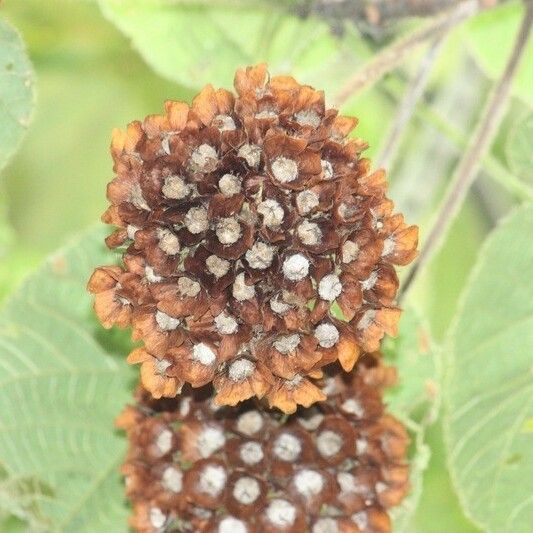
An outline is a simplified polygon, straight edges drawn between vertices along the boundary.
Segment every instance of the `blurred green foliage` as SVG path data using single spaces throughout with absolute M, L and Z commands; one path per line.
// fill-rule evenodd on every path
M 516 176 L 526 181 L 530 186 L 533 181 L 533 177 L 531 171 L 533 167 L 533 153 L 531 149 L 531 140 L 533 137 L 533 114 L 531 112 L 516 122 L 508 137 L 506 145 L 506 152 L 509 165 L 512 169 Z
M 275 71 L 287 72 L 332 91 L 361 65 L 379 45 L 361 38 L 351 24 L 341 39 L 331 34 L 325 23 L 314 20 L 303 22 L 277 9 L 280 5 L 212 10 L 209 6 L 183 8 L 183 4 L 151 2 L 154 8 L 136 12 L 135 6 L 151 6 L 148 0 L 127 2 L 100 0 L 106 18 L 115 22 L 125 36 L 103 17 L 96 2 L 68 0 L 4 0 L 0 14 L 21 31 L 37 74 L 38 99 L 32 125 L 19 151 L 0 177 L 0 300 L 14 290 L 24 276 L 70 236 L 96 221 L 105 207 L 105 185 L 113 174 L 108 149 L 111 129 L 148 114 L 160 112 L 165 99 L 189 99 L 206 80 L 227 85 L 236 66 L 269 58 Z M 404 135 L 391 170 L 392 196 L 409 220 L 420 224 L 423 239 L 453 168 L 465 147 L 485 96 L 504 65 L 522 11 L 517 1 L 477 17 L 450 35 L 433 70 L 426 93 Z M 521 198 L 530 198 L 531 172 L 531 105 L 533 60 L 531 44 L 514 86 L 515 97 L 490 155 L 484 161 L 479 181 L 453 225 L 446 242 L 410 295 L 410 304 L 427 319 L 437 344 L 444 338 L 481 245 L 496 221 Z M 448 477 L 440 420 L 424 432 L 431 457 L 418 510 L 407 532 L 417 533 L 467 533 L 478 530 L 464 517 Z M 357 135 L 370 141 L 369 157 L 377 157 L 409 78 L 416 69 L 422 53 L 415 53 L 403 67 L 348 102 L 343 110 L 360 118 Z M 11 517 L 0 528 L 9 531 L 23 527 Z M 228 31 L 237 12 L 241 18 L 241 32 Z M 114 338 L 105 337 L 111 346 Z
M 532 443 L 531 424 L 533 417 L 531 356 L 533 348 L 531 329 L 533 321 L 533 285 L 524 273 L 533 263 L 533 248 L 530 244 L 533 225 L 533 205 L 521 207 L 504 219 L 484 244 L 444 346 L 444 398 L 445 402 L 444 425 L 449 446 L 449 465 L 461 501 L 467 513 L 486 531 L 508 531 L 525 532 L 530 529 L 530 481 L 533 476 L 533 463 L 528 458 Z
M 232 3 L 214 1 L 201 3 L 181 2 L 170 3 L 141 0 L 99 0 L 103 14 L 128 36 L 142 57 L 160 74 L 185 86 L 196 89 L 208 83 L 226 87 L 233 85 L 233 72 L 237 66 L 267 62 L 272 74 L 291 72 L 299 81 L 322 87 L 329 95 L 346 79 L 346 73 L 358 68 L 371 54 L 370 46 L 361 38 L 354 25 L 347 25 L 342 36 L 334 35 L 326 21 L 313 17 L 303 19 L 290 11 L 290 4 L 279 2 L 268 3 L 255 1 Z M 235 31 L 235 21 L 239 23 L 239 31 Z
M 112 127 L 122 127 L 136 117 L 161 110 L 165 98 L 188 98 L 190 93 L 157 77 L 141 62 L 125 41 L 102 17 L 94 4 L 66 0 L 53 3 L 53 8 L 45 8 L 40 1 L 30 0 L 25 2 L 11 2 L 6 5 L 6 15 L 22 32 L 37 70 L 38 84 L 38 102 L 32 127 L 21 150 L 5 174 L 9 204 L 10 219 L 21 242 L 42 253 L 54 249 L 66 234 L 75 232 L 98 218 L 106 203 L 103 192 L 112 172 L 108 149 Z
M 114 420 L 130 399 L 134 372 L 127 365 L 122 354 L 130 345 L 122 346 L 120 357 L 113 351 L 108 332 L 102 332 L 91 311 L 91 298 L 84 288 L 95 262 L 109 262 L 109 252 L 103 243 L 104 229 L 100 227 L 85 232 L 55 253 L 39 270 L 28 277 L 19 291 L 10 297 L 0 313 L 0 345 L 5 356 L 2 361 L 4 378 L 0 383 L 0 456 L 11 480 L 30 480 L 34 477 L 41 482 L 10 487 L 12 494 L 16 489 L 24 498 L 14 498 L 19 506 L 12 509 L 2 503 L 2 481 L 0 476 L 0 507 L 23 519 L 29 516 L 28 526 L 31 531 L 52 530 L 85 532 L 110 531 L 127 531 L 127 510 L 122 497 L 122 482 L 119 471 L 126 449 L 125 438 L 112 428 Z M 41 515 L 34 514 L 37 499 Z
M 0 132 L 0 170 L 4 167 L 9 158 L 15 151 L 29 124 L 34 97 L 34 79 L 33 70 L 26 54 L 24 44 L 16 29 L 4 21 L 0 19 L 0 41 L 3 45 L 0 49 L 0 121 L 2 125 Z
M 464 32 L 466 41 L 479 64 L 486 74 L 493 79 L 497 79 L 502 71 L 507 57 L 511 50 L 513 41 L 510 37 L 517 33 L 524 7 L 514 2 L 509 2 L 495 10 L 483 13 L 465 25 Z M 518 72 L 514 82 L 515 94 L 532 106 L 533 102 L 533 69 L 525 67 Z M 533 42 L 530 42 L 526 50 L 524 60 L 525 65 L 531 65 L 533 61 Z

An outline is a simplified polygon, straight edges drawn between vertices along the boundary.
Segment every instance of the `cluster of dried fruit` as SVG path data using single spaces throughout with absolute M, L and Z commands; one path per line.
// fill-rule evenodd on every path
M 270 78 L 264 65 L 237 71 L 235 82 L 237 95 L 207 86 L 191 104 L 167 102 L 165 115 L 149 117 L 113 134 L 112 152 L 116 177 L 108 186 L 109 207 L 103 220 L 118 227 L 106 243 L 123 251 L 123 265 L 99 267 L 89 280 L 89 290 L 95 294 L 95 310 L 104 326 L 133 327 L 133 338 L 143 343 L 128 356 L 129 363 L 141 363 L 141 382 L 135 407 L 126 408 L 118 424 L 128 432 L 130 447 L 124 470 L 128 496 L 134 505 L 133 527 L 139 532 L 187 531 L 229 533 L 281 532 L 348 533 L 390 531 L 387 508 L 398 504 L 408 490 L 407 435 L 401 423 L 383 412 L 382 390 L 393 381 L 394 371 L 383 366 L 378 352 L 383 335 L 395 333 L 400 311 L 394 304 L 399 282 L 393 266 L 408 264 L 416 254 L 417 227 L 406 225 L 401 214 L 394 214 L 383 171 L 369 173 L 370 161 L 361 157 L 365 142 L 346 138 L 357 122 L 325 107 L 324 94 L 287 77 Z
M 361 140 L 346 138 L 357 122 L 325 107 L 324 94 L 287 77 L 270 78 L 264 65 L 237 71 L 235 82 L 237 94 L 207 86 L 191 103 L 167 102 L 165 116 L 150 116 L 114 134 L 112 148 L 116 177 L 108 186 L 109 207 L 103 220 L 120 228 L 106 240 L 110 247 L 124 246 L 123 265 L 98 268 L 88 286 L 96 296 L 95 309 L 105 327 L 133 325 L 134 339 L 145 343 L 129 355 L 129 362 L 141 364 L 142 385 L 156 397 L 174 397 L 186 382 L 196 388 L 213 382 L 218 404 L 233 405 L 252 397 L 267 397 L 269 404 L 289 413 L 325 398 L 310 378 L 319 378 L 324 366 L 337 360 L 349 372 L 362 352 L 377 351 L 383 334 L 394 334 L 400 311 L 394 305 L 398 282 L 394 266 L 408 263 L 416 254 L 417 228 L 405 225 L 402 214 L 393 214 L 393 203 L 385 196 L 386 183 L 383 171 L 369 173 L 370 162 L 359 155 L 366 146 Z
M 382 410 L 381 389 L 395 379 L 394 372 L 382 366 L 377 355 L 364 355 L 357 364 L 357 372 L 348 374 L 330 368 L 322 383 L 329 399 L 310 408 L 301 409 L 286 420 L 276 412 L 263 410 L 257 402 L 250 400 L 237 407 L 220 407 L 215 405 L 208 389 L 189 390 L 178 399 L 153 400 L 148 393 L 138 390 L 136 407 L 127 407 L 117 422 L 127 432 L 130 444 L 126 462 L 123 467 L 128 495 L 133 504 L 132 526 L 141 533 L 165 531 L 237 533 L 281 532 L 292 533 L 384 533 L 390 531 L 390 519 L 386 510 L 400 502 L 408 490 L 408 469 L 405 458 L 408 439 L 403 425 Z

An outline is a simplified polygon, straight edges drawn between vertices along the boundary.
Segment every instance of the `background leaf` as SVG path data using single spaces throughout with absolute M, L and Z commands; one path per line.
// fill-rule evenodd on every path
M 458 217 L 452 225 L 448 238 L 428 269 L 419 279 L 418 283 L 408 295 L 407 299 L 429 323 L 432 334 L 439 346 L 440 361 L 442 367 L 443 351 L 441 345 L 456 312 L 459 298 L 468 278 L 480 246 L 490 228 L 486 221 L 477 216 L 478 203 L 473 194 L 465 203 Z M 424 440 L 431 449 L 430 462 L 423 479 L 423 491 L 410 533 L 428 533 L 428 524 L 435 524 L 435 533 L 448 532 L 472 533 L 480 531 L 464 515 L 450 478 L 448 466 L 445 459 L 446 451 L 443 441 L 442 420 L 442 410 L 440 410 L 439 419 L 425 430 Z M 404 372 L 400 368 L 400 375 Z
M 530 532 L 533 521 L 533 498 L 530 490 L 533 477 L 533 388 L 531 357 L 533 350 L 533 289 L 529 274 L 533 261 L 531 230 L 533 223 L 533 206 L 519 209 L 506 219 L 487 241 L 463 296 L 462 304 L 447 342 L 448 365 L 444 391 L 446 409 L 445 426 L 449 456 L 449 464 L 457 491 L 467 514 L 488 532 Z
M 4 470 L 0 468 L 0 530 L 4 532 L 10 531 L 10 523 L 18 524 L 16 523 L 26 524 L 31 531 L 36 533 L 47 530 L 49 525 L 40 512 L 40 501 L 51 496 L 51 489 L 33 477 L 22 478 L 18 478 L 10 476 Z
M 0 170 L 4 167 L 8 160 L 15 151 L 29 124 L 34 98 L 34 92 L 33 88 L 34 80 L 33 70 L 22 41 L 17 31 L 9 24 L 0 17 Z
M 17 31 L 9 24 L 0 17 L 0 173 L 10 158 L 15 152 L 29 124 L 32 110 L 34 105 L 34 73 L 23 42 Z M 0 265 L 11 261 L 10 253 L 14 239 L 14 233 L 8 218 L 8 213 L 4 180 L 0 178 Z M 4 279 L 4 269 L 0 267 L 0 300 L 4 292 L 11 286 Z
M 30 128 L 23 142 L 23 148 L 16 153 L 2 174 L 2 180 L 5 184 L 6 209 L 9 222 L 15 233 L 7 264 L 0 260 L 0 295 L 11 289 L 12 283 L 7 286 L 2 282 L 33 270 L 50 253 L 71 237 L 97 221 L 106 207 L 105 188 L 112 175 L 112 163 L 109 151 L 112 128 L 125 126 L 130 121 L 162 110 L 164 101 L 169 98 L 190 99 L 190 94 L 175 84 L 164 80 L 150 70 L 116 28 L 104 20 L 96 2 L 60 0 L 44 4 L 39 0 L 24 0 L 24 2 L 3 2 L 1 11 L 21 31 L 35 66 L 38 83 L 38 97 Z
M 254 2 L 222 5 L 216 2 L 201 4 L 188 2 L 168 3 L 146 0 L 100 0 L 100 5 L 105 16 L 130 38 L 134 46 L 148 63 L 160 74 L 190 88 L 198 88 L 207 83 L 228 88 L 232 86 L 235 68 L 267 61 L 272 73 L 290 73 L 303 82 L 314 83 L 327 90 L 335 86 L 360 64 L 362 57 L 368 55 L 368 49 L 352 25 L 347 26 L 345 37 L 334 37 L 328 24 L 316 18 L 301 19 L 286 10 L 286 4 L 277 2 L 279 9 L 273 10 L 277 3 L 265 4 Z
M 408 307 L 402 314 L 398 337 L 394 339 L 386 339 L 383 350 L 387 363 L 396 366 L 399 372 L 398 384 L 387 392 L 385 400 L 391 412 L 405 423 L 409 430 L 411 438 L 410 463 L 410 473 L 411 489 L 410 493 L 400 506 L 391 511 L 395 532 L 413 532 L 413 516 L 417 508 L 423 490 L 423 475 L 429 463 L 430 450 L 425 441 L 425 433 L 428 426 L 435 420 L 438 410 L 438 391 L 439 369 L 437 350 L 431 338 L 428 326 L 412 307 Z
M 85 289 L 86 281 L 96 263 L 109 263 L 109 255 L 102 243 L 104 232 L 100 229 L 85 233 L 74 243 L 57 253 L 10 298 L 0 316 L 0 364 L 2 371 L 0 382 L 0 461 L 11 478 L 35 477 L 50 488 L 50 496 L 41 502 L 41 510 L 57 529 L 68 531 L 126 531 L 126 508 L 123 502 L 123 490 L 118 470 L 125 452 L 125 440 L 113 430 L 113 419 L 131 398 L 131 376 L 122 357 L 114 357 L 105 346 L 112 346 L 93 318 L 90 301 Z
M 414 308 L 408 307 L 404 311 L 401 318 L 398 338 L 387 338 L 384 347 L 386 361 L 398 368 L 400 373 L 397 385 L 388 392 L 387 398 L 390 409 L 400 416 L 428 420 L 432 420 L 435 416 L 435 411 L 438 407 L 438 385 L 440 369 L 435 346 L 430 334 L 429 326 Z
M 501 73 L 512 49 L 514 38 L 520 25 L 525 7 L 523 3 L 515 0 L 484 12 L 474 18 L 465 25 L 465 37 L 470 48 L 479 65 L 491 79 L 497 79 Z M 529 67 L 533 60 L 533 40 L 530 40 L 525 51 L 521 67 L 514 80 L 513 89 L 516 95 L 533 105 L 533 94 L 531 88 L 533 84 L 533 70 Z
M 532 172 L 533 166 L 533 153 L 531 144 L 533 137 L 533 113 L 530 113 L 515 124 L 511 131 L 506 144 L 506 154 L 508 162 L 513 172 L 519 177 L 533 185 L 533 176 Z

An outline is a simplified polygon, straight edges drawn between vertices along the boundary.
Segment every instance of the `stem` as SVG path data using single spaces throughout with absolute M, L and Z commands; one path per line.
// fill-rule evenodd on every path
M 377 167 L 389 167 L 396 154 L 406 127 L 414 113 L 416 105 L 424 92 L 428 82 L 431 69 L 443 44 L 445 33 L 432 43 L 422 60 L 416 74 L 408 86 L 395 118 L 388 137 L 376 161 Z
M 403 62 L 417 48 L 427 41 L 438 37 L 460 23 L 486 7 L 480 0 L 468 0 L 457 5 L 454 9 L 434 18 L 434 19 L 406 37 L 402 37 L 381 51 L 360 70 L 351 77 L 335 96 L 333 101 L 335 107 L 340 107 L 352 96 L 366 87 L 376 82 Z
M 449 189 L 440 208 L 435 222 L 416 262 L 411 269 L 404 283 L 400 298 L 406 293 L 419 273 L 439 247 L 441 243 L 464 200 L 468 191 L 476 176 L 480 166 L 482 158 L 489 149 L 503 118 L 512 83 L 529 37 L 533 20 L 533 0 L 529 0 L 525 2 L 526 11 L 516 38 L 514 46 L 504 71 L 497 84 L 474 131 L 471 142 L 457 167 Z
M 514 175 L 489 152 L 484 154 L 481 164 L 482 169 L 490 179 L 499 184 L 507 190 L 516 198 L 521 201 L 524 200 L 533 201 L 533 189 Z M 417 107 L 415 113 L 419 118 L 431 124 L 438 131 L 453 143 L 458 150 L 464 152 L 468 145 L 468 138 L 460 129 L 450 123 L 437 112 L 429 107 L 422 100 Z

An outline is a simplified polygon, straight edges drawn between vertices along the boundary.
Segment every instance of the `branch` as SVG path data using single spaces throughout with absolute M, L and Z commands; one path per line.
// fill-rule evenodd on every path
M 512 82 L 514 78 L 531 32 L 531 27 L 533 20 L 533 0 L 527 0 L 525 14 L 516 38 L 514 46 L 504 71 L 493 91 L 489 99 L 473 134 L 472 140 L 463 157 L 459 162 L 444 200 L 439 209 L 437 217 L 417 260 L 411 269 L 403 285 L 400 298 L 406 293 L 419 273 L 438 249 L 442 241 L 465 199 L 466 195 L 476 176 L 485 153 L 489 150 L 493 140 L 503 119 Z
M 366 11 L 369 22 L 376 24 L 382 24 L 397 19 L 408 17 L 429 17 L 450 9 L 464 0 L 378 0 L 371 2 L 366 2 Z M 483 3 L 488 4 L 488 2 Z
M 417 103 L 423 94 L 428 82 L 431 69 L 436 59 L 444 41 L 445 33 L 434 41 L 423 58 L 417 71 L 410 83 L 399 107 L 388 137 L 376 161 L 376 167 L 388 167 L 393 159 L 396 153 L 407 125 L 413 115 Z
M 403 18 L 414 17 L 424 17 L 433 16 L 453 7 L 465 0 L 311 0 L 299 7 L 306 15 L 311 14 L 334 21 L 349 20 L 356 24 L 365 23 L 372 27 L 376 28 Z M 493 4 L 494 0 L 485 0 L 486 4 Z
M 510 172 L 500 161 L 488 151 L 484 156 L 481 162 L 481 168 L 491 180 L 503 187 L 517 199 L 522 200 L 533 201 L 533 188 L 529 186 L 523 181 Z M 458 151 L 463 152 L 467 149 L 469 142 L 467 135 L 460 129 L 453 125 L 423 101 L 421 101 L 415 110 L 415 114 L 420 120 L 425 121 L 432 125 L 435 129 L 452 142 Z
M 438 16 L 406 37 L 402 37 L 397 40 L 377 54 L 347 81 L 334 98 L 333 103 L 335 107 L 340 107 L 352 96 L 366 87 L 376 82 L 399 65 L 419 47 L 429 40 L 437 38 L 445 33 L 455 26 L 484 9 L 487 5 L 481 0 L 468 0 L 458 4 L 454 9 Z
M 519 201 L 533 201 L 533 187 L 529 186 L 526 182 L 517 177 L 508 169 L 494 156 L 490 152 L 486 152 L 481 162 L 481 168 L 485 173 L 487 177 L 508 191 L 513 197 Z M 469 138 L 465 132 L 460 128 L 450 123 L 440 112 L 429 106 L 425 99 L 420 99 L 414 111 L 414 115 L 421 122 L 429 124 L 439 133 L 452 143 L 455 150 L 459 153 L 464 153 L 469 145 Z M 398 89 L 390 83 L 380 86 L 380 91 L 384 93 L 388 98 L 397 101 L 401 99 Z

